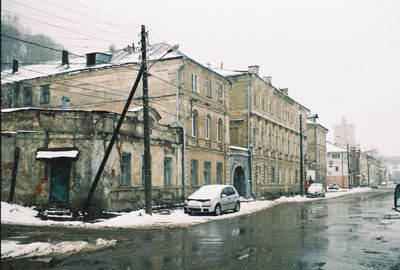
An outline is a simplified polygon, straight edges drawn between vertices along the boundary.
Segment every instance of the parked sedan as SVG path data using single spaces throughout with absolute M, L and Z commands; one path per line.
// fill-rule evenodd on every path
M 330 190 L 339 190 L 340 187 L 334 182 L 331 182 L 328 188 Z
M 325 190 L 322 184 L 320 183 L 312 183 L 309 187 L 307 191 L 307 197 L 325 197 Z
M 240 206 L 239 195 L 235 188 L 229 185 L 205 185 L 188 197 L 187 198 L 184 203 L 184 212 L 190 215 L 196 213 L 213 213 L 218 216 L 223 212 L 230 210 L 237 212 L 240 210 Z

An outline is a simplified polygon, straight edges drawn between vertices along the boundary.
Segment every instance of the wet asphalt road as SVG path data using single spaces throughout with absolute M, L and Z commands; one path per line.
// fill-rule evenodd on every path
M 49 241 L 56 242 L 68 240 L 72 241 L 83 240 L 94 242 L 96 238 L 117 239 L 117 247 L 90 253 L 82 253 L 66 257 L 44 258 L 37 260 L 2 260 L 2 269 L 132 269 L 253 269 L 353 269 L 386 269 L 395 270 L 400 269 L 400 213 L 393 211 L 393 187 L 355 194 L 327 200 L 316 200 L 311 202 L 283 204 L 254 214 L 190 227 L 160 230 L 92 230 L 48 228 L 38 228 L 2 225 L 2 239 L 9 239 L 14 236 L 29 236 L 21 240 L 26 242 L 41 241 Z

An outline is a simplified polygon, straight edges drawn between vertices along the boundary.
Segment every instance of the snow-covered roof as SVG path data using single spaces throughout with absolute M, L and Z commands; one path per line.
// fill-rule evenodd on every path
M 326 151 L 329 152 L 347 152 L 347 150 L 340 148 L 333 144 L 329 142 L 326 142 Z
M 212 68 L 212 70 L 221 75 L 225 77 L 226 76 L 230 76 L 241 75 L 249 72 L 247 71 L 241 71 L 233 70 L 229 70 L 218 68 Z
M 71 54 L 69 56 L 69 67 L 61 64 L 61 52 L 60 55 L 60 59 L 32 65 L 25 65 L 21 62 L 18 70 L 16 73 L 12 73 L 12 69 L 3 70 L 1 73 L 1 84 L 5 84 L 11 82 L 50 76 L 58 74 L 74 74 L 89 70 L 93 70 L 103 68 L 128 64 L 141 63 L 141 51 L 138 49 L 129 51 L 124 48 L 113 53 L 109 62 L 87 66 L 86 61 L 86 56 L 79 56 Z M 181 57 L 185 55 L 178 51 L 174 51 L 167 54 L 167 50 L 173 47 L 166 43 L 158 43 L 149 46 L 147 53 L 148 61 L 156 60 L 163 56 L 163 59 Z M 99 52 L 100 54 L 104 54 L 104 52 Z M 106 52 L 105 53 L 110 54 L 110 52 Z
M 78 150 L 67 150 L 63 151 L 49 150 L 40 150 L 42 151 L 37 151 L 36 158 L 39 159 L 44 159 L 63 158 L 76 158 L 79 152 Z

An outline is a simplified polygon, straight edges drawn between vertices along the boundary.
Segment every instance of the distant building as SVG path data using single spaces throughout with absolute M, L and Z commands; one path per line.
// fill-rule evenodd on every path
M 355 147 L 360 150 L 360 145 L 356 143 L 355 124 L 351 123 L 347 123 L 346 119 L 343 116 L 341 123 L 333 126 L 334 136 L 334 142 L 337 146 L 345 149 L 348 144 L 348 147 Z
M 326 149 L 326 135 L 329 130 L 317 122 L 318 115 L 312 114 L 307 117 L 307 125 L 306 129 L 307 141 L 307 148 L 306 163 L 308 171 L 307 177 L 309 181 L 314 182 L 321 183 L 325 184 L 327 168 L 326 159 L 327 150 Z
M 331 182 L 335 182 L 342 188 L 349 188 L 349 181 L 350 177 L 349 170 L 349 166 L 347 154 L 347 150 L 338 147 L 330 142 L 326 142 L 326 147 L 327 155 L 326 162 L 327 166 L 326 185 L 328 186 Z

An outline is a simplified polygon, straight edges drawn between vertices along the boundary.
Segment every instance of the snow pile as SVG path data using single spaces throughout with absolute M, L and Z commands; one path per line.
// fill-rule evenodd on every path
M 283 203 L 290 203 L 301 202 L 324 199 L 325 198 L 308 198 L 299 195 L 292 197 L 282 197 L 273 201 L 265 200 L 242 200 L 240 212 L 218 216 L 206 215 L 190 216 L 184 213 L 182 209 L 175 210 L 171 211 L 168 215 L 160 213 L 155 213 L 152 215 L 147 215 L 143 210 L 139 210 L 121 214 L 116 217 L 104 220 L 100 220 L 94 223 L 85 223 L 81 221 L 48 221 L 41 220 L 37 217 L 37 212 L 31 208 L 22 207 L 18 205 L 1 202 L 1 222 L 11 224 L 33 225 L 42 226 L 67 226 L 91 228 L 120 227 L 118 228 L 140 228 L 161 227 L 186 226 L 198 224 L 216 220 L 231 218 L 243 215 L 251 214 L 270 207 Z M 353 193 L 366 192 L 370 191 L 370 188 L 355 188 L 350 190 L 341 190 L 337 192 L 330 192 L 326 193 L 326 198 L 333 198 Z
M 96 240 L 96 245 L 91 245 L 85 241 L 66 241 L 55 244 L 44 242 L 38 242 L 27 244 L 20 244 L 16 241 L 1 240 L 1 259 L 16 257 L 22 258 L 23 257 L 35 257 L 52 255 L 59 254 L 72 254 L 77 253 L 84 250 L 94 250 L 109 247 L 116 246 L 116 240 L 105 240 L 101 238 Z

